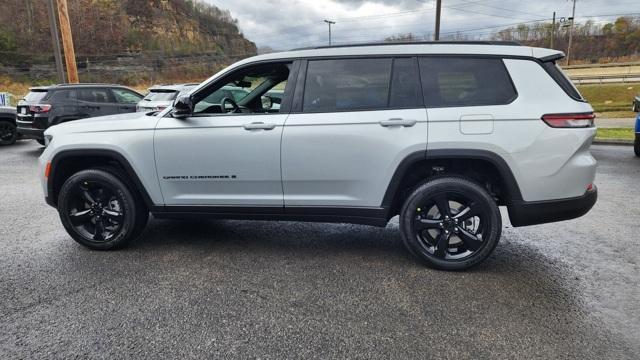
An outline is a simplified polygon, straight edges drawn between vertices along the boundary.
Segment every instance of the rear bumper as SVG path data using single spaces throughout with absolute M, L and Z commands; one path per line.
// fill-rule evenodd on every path
M 44 138 L 44 129 L 36 129 L 28 127 L 23 126 L 22 127 L 20 123 L 18 123 L 17 132 L 25 138 L 32 139 L 43 140 Z
M 572 198 L 555 200 L 530 202 L 520 201 L 511 203 L 508 207 L 508 211 L 511 224 L 515 227 L 532 225 L 573 219 L 581 216 L 585 214 L 593 207 L 597 200 L 597 188 L 594 186 L 591 190 L 587 191 L 584 195 Z

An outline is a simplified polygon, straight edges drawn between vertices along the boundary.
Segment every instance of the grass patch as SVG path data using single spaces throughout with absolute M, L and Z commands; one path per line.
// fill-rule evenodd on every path
M 596 111 L 597 118 L 636 118 L 638 114 L 634 112 L 627 110 L 621 110 L 619 111 L 612 111 L 598 112 Z
M 630 128 L 597 128 L 596 139 L 614 139 L 631 140 L 635 140 L 635 134 L 634 129 Z
M 635 117 L 634 113 L 630 111 L 634 97 L 640 93 L 640 83 L 631 83 L 627 84 L 598 84 L 578 85 L 577 88 L 583 96 L 593 107 L 595 111 L 600 113 L 613 112 L 611 113 L 628 112 L 623 116 L 614 116 L 617 117 Z M 603 114 L 603 117 L 608 117 Z

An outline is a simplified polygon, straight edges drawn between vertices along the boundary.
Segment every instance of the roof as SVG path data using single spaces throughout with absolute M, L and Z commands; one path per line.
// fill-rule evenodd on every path
M 487 55 L 524 57 L 553 60 L 564 57 L 564 53 L 557 50 L 525 46 L 509 42 L 467 42 L 430 42 L 408 43 L 358 44 L 300 49 L 259 55 L 247 58 L 236 63 L 216 74 L 202 83 L 196 90 L 205 86 L 211 81 L 224 73 L 240 66 L 254 62 L 285 59 L 349 56 L 370 56 L 427 55 L 431 54 L 446 55 Z
M 116 84 L 100 83 L 71 83 L 69 84 L 56 84 L 45 86 L 41 86 L 31 87 L 30 90 L 47 90 L 59 88 L 87 87 L 113 87 L 126 88 L 132 90 L 123 85 Z
M 556 54 L 563 54 L 556 50 L 517 45 L 513 43 L 471 42 L 431 42 L 429 43 L 398 43 L 376 44 L 360 44 L 345 46 L 338 46 L 297 49 L 281 52 L 259 55 L 241 61 L 248 62 L 277 59 L 315 57 L 346 56 L 381 55 L 412 55 L 445 54 L 517 56 L 540 58 Z

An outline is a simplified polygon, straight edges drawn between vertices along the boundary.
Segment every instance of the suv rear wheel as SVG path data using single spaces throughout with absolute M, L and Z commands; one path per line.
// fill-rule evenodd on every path
M 71 176 L 62 186 L 58 201 L 58 210 L 63 225 L 71 237 L 79 243 L 92 249 L 101 250 L 108 250 L 122 247 L 142 232 L 148 220 L 148 210 L 132 187 L 127 185 L 124 179 L 116 169 L 101 169 L 82 170 Z
M 461 270 L 469 268 L 483 261 L 491 254 L 498 242 L 501 234 L 501 216 L 496 202 L 484 188 L 473 182 L 459 177 L 442 177 L 424 183 L 416 188 L 405 201 L 400 214 L 400 224 L 401 234 L 405 245 L 410 252 L 431 267 L 444 270 Z
M 10 145 L 14 144 L 17 138 L 17 133 L 16 126 L 12 123 L 8 121 L 0 120 L 0 145 Z

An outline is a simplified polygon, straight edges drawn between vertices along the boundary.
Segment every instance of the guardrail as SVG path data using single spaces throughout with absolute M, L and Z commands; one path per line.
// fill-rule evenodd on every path
M 587 84 L 610 83 L 621 83 L 640 82 L 640 73 L 636 74 L 626 74 L 604 75 L 594 76 L 590 75 L 574 76 L 569 77 L 574 84 Z

